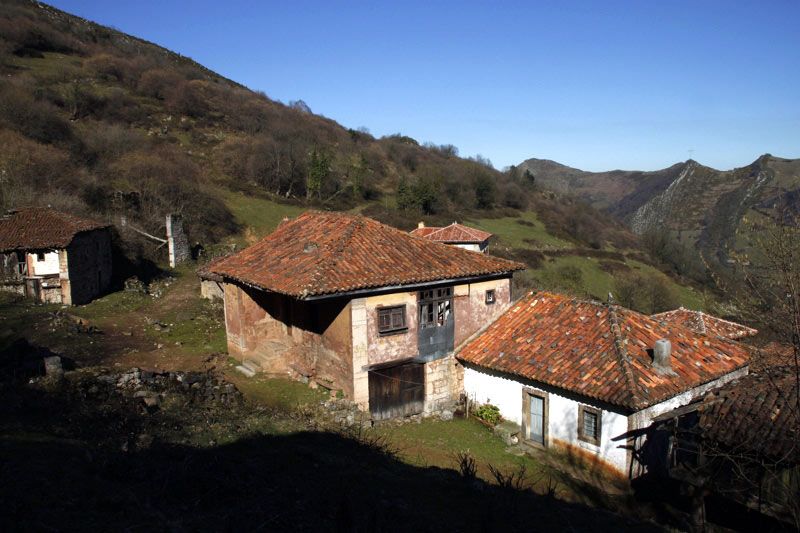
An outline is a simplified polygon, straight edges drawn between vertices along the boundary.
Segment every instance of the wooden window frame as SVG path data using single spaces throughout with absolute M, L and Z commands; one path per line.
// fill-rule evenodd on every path
M 489 289 L 485 291 L 485 304 L 488 305 L 492 305 L 496 303 L 496 290 L 494 289 Z
M 377 324 L 379 335 L 384 336 L 399 334 L 404 333 L 408 331 L 407 315 L 406 310 L 406 304 L 398 305 L 378 307 L 377 312 Z M 400 315 L 402 318 L 402 326 L 396 327 L 392 325 L 393 312 L 400 311 Z M 382 326 L 382 319 L 385 315 L 389 317 L 389 323 L 388 327 Z
M 578 405 L 578 439 L 584 442 L 598 446 L 600 446 L 602 435 L 602 410 L 593 407 L 582 405 Z M 596 415 L 596 437 L 587 436 L 584 432 L 584 417 L 586 412 Z
M 541 390 L 528 387 L 524 387 L 522 391 L 522 414 L 521 441 L 528 445 L 546 449 L 549 445 L 549 394 Z M 543 443 L 537 442 L 529 438 L 530 419 L 530 399 L 532 395 L 543 399 L 543 409 L 544 413 L 543 426 Z

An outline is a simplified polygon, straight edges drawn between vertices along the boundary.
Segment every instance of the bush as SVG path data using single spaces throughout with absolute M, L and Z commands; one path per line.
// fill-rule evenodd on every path
M 500 422 L 502 418 L 498 407 L 487 403 L 479 406 L 474 412 L 474 416 L 483 421 L 494 426 Z

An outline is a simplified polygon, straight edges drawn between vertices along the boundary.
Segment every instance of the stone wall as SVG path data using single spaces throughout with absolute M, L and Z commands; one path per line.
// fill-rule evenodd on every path
M 222 282 L 211 280 L 201 279 L 201 297 L 210 300 L 224 300 L 224 288 Z
M 464 388 L 464 368 L 455 358 L 452 353 L 448 356 L 425 364 L 425 400 L 424 415 L 440 414 L 447 411 L 452 412 Z
M 79 233 L 66 250 L 59 254 L 62 291 L 65 304 L 80 305 L 88 302 L 106 292 L 110 286 L 112 275 L 112 253 L 110 232 L 106 229 L 100 229 L 89 232 Z
M 316 381 L 329 388 L 340 389 L 347 395 L 353 395 L 352 376 L 352 329 L 350 304 L 347 300 L 338 298 L 307 302 L 301 301 L 278 294 L 241 286 L 231 283 L 224 283 L 225 313 L 228 350 L 231 355 L 241 360 L 249 359 L 256 363 L 266 372 L 307 378 Z
M 188 239 L 184 231 L 180 215 L 168 214 L 166 217 L 166 227 L 170 268 L 174 268 L 179 264 L 191 259 Z
M 511 303 L 510 278 L 499 279 L 455 286 L 454 310 L 455 314 L 455 347 L 457 348 L 476 333 L 491 324 L 505 311 L 509 308 Z M 486 304 L 486 294 L 488 290 L 495 290 L 495 304 Z

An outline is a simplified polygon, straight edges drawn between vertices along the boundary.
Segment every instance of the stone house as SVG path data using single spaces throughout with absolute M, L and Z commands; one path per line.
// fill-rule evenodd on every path
M 511 304 L 511 275 L 525 266 L 511 261 L 475 253 L 418 238 L 365 217 L 338 213 L 308 212 L 280 225 L 274 232 L 245 250 L 214 263 L 209 270 L 223 280 L 225 317 L 229 354 L 261 370 L 306 379 L 340 391 L 378 419 L 437 412 L 449 408 L 462 392 L 463 369 L 453 356 L 454 349 L 496 318 Z
M 647 439 L 637 451 L 653 476 L 670 478 L 680 484 L 682 494 L 692 494 L 693 516 L 703 519 L 705 496 L 713 495 L 715 502 L 724 502 L 725 508 L 746 515 L 755 511 L 784 522 L 784 528 L 775 524 L 774 530 L 793 529 L 800 523 L 800 421 L 796 367 L 783 365 L 781 360 L 777 366 L 769 365 L 753 370 L 747 375 L 708 392 L 686 405 L 659 415 L 647 431 Z M 758 516 L 758 523 L 763 528 L 767 523 Z
M 632 453 L 655 416 L 687 403 L 711 389 L 747 373 L 750 353 L 748 348 L 726 337 L 697 333 L 683 326 L 663 322 L 619 306 L 581 300 L 562 295 L 542 292 L 528 294 L 456 354 L 465 367 L 464 386 L 469 399 L 498 406 L 503 417 L 519 425 L 519 438 L 526 445 L 543 447 L 560 446 L 580 454 L 596 457 L 630 478 L 641 475 L 642 469 Z
M 111 283 L 112 269 L 111 237 L 108 224 L 81 218 L 48 208 L 26 208 L 10 211 L 0 218 L 0 258 L 2 262 L 2 271 L 0 275 L 0 289 L 26 295 L 40 302 L 74 305 L 87 303 L 107 290 Z
M 413 236 L 424 238 L 431 241 L 442 243 L 473 251 L 486 253 L 488 249 L 488 243 L 493 234 L 463 225 L 456 222 L 446 227 L 433 227 L 425 226 L 424 222 L 419 222 L 418 227 L 410 232 Z

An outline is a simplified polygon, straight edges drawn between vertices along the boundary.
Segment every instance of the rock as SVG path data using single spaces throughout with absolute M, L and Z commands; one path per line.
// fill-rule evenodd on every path
M 59 377 L 63 376 L 64 372 L 60 356 L 51 356 L 49 357 L 45 357 L 44 360 L 45 374 L 50 377 Z
M 441 412 L 439 416 L 441 420 L 445 421 L 449 421 L 453 419 L 453 412 L 449 410 L 445 410 Z

